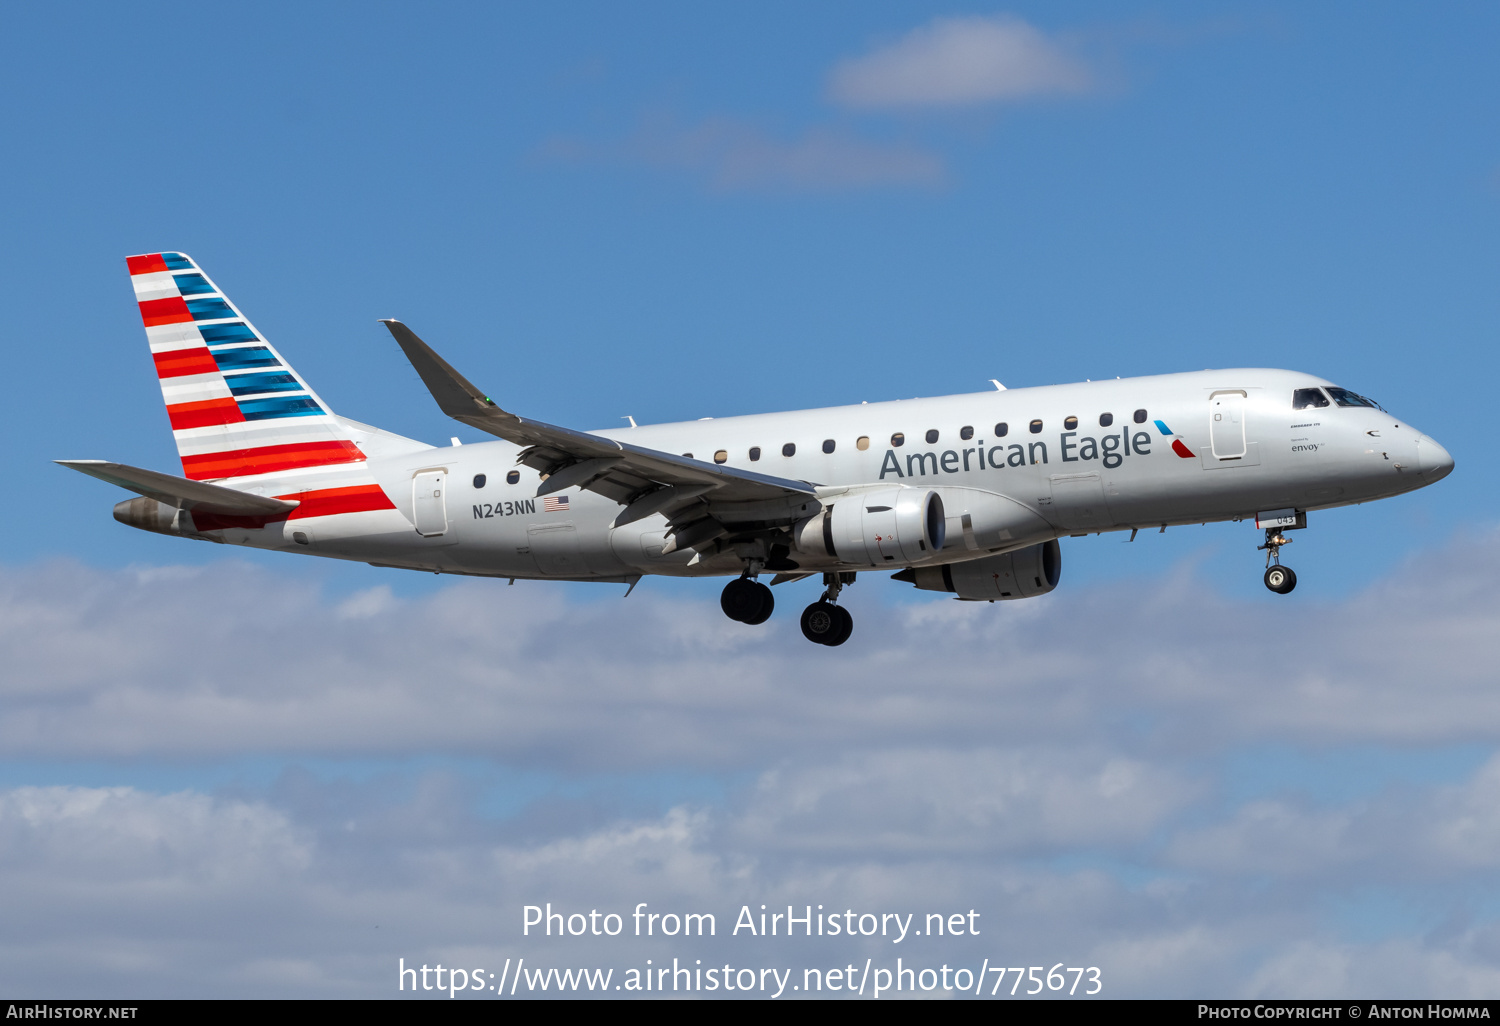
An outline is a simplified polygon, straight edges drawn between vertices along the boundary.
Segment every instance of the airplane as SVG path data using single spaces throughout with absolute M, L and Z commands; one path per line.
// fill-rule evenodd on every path
M 1060 583 L 1061 537 L 1251 519 L 1264 534 L 1266 588 L 1287 595 L 1298 578 L 1279 558 L 1288 531 L 1306 528 L 1308 513 L 1403 494 L 1446 477 L 1455 463 L 1444 447 L 1367 398 L 1310 374 L 1278 369 L 1225 369 L 1013 389 L 856 405 L 584 432 L 508 413 L 397 319 L 383 322 L 444 413 L 499 440 L 435 447 L 336 415 L 190 257 L 165 251 L 126 260 L 182 464 L 182 476 L 97 460 L 56 461 L 137 494 L 113 508 L 122 524 L 165 535 L 365 562 L 374 566 L 508 579 L 612 582 L 633 588 L 643 576 L 729 577 L 720 602 L 729 619 L 756 626 L 773 614 L 772 585 L 820 576 L 824 591 L 801 615 L 801 632 L 814 643 L 841 646 L 854 628 L 841 594 L 860 574 L 881 571 L 918 588 L 973 601 L 1019 600 L 1049 593 Z

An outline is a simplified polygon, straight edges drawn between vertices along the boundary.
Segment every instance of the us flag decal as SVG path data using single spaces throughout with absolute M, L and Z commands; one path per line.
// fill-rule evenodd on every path
M 568 511 L 569 507 L 569 497 L 565 495 L 560 496 L 546 496 L 543 500 L 543 512 L 551 512 Z

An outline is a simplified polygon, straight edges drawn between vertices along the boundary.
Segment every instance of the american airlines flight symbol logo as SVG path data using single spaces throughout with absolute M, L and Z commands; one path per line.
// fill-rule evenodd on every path
M 1184 444 L 1180 438 L 1173 438 L 1172 449 L 1179 457 L 1189 459 L 1197 458 L 1195 454 Z M 1162 420 L 1158 419 L 1153 422 L 1164 437 L 1172 437 L 1173 433 Z

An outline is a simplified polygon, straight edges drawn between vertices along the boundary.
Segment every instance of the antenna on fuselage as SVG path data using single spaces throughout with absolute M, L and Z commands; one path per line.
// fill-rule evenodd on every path
M 626 419 L 629 423 L 632 428 L 636 428 L 638 426 L 635 421 L 633 417 L 629 415 L 625 415 L 620 419 Z
M 995 387 L 997 391 L 1005 391 L 1007 387 L 995 379 L 989 379 Z

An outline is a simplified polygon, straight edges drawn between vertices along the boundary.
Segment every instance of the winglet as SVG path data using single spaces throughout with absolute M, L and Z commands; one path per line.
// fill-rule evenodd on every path
M 385 325 L 399 345 L 444 413 L 461 421 L 480 412 L 498 411 L 498 406 L 399 320 L 384 319 L 380 322 Z

